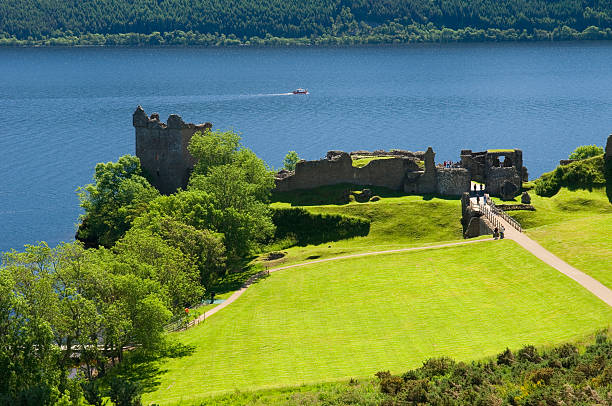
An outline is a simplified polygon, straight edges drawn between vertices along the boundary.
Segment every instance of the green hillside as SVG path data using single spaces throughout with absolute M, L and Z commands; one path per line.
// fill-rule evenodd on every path
M 609 1 L 591 0 L 484 0 L 480 1 L 456 0 L 307 0 L 301 1 L 265 0 L 261 1 L 249 0 L 104 0 L 61 1 L 57 0 L 5 0 L 0 3 L 0 44 L 126 44 L 177 44 L 229 45 L 246 44 L 336 44 L 398 42 L 572 39 L 612 39 L 612 5 Z
M 543 264 L 512 241 L 489 241 L 466 246 L 362 258 L 347 259 L 330 264 L 319 264 L 277 272 L 248 289 L 238 301 L 193 329 L 172 335 L 171 339 L 193 347 L 193 353 L 180 358 L 164 359 L 159 364 L 160 371 L 143 400 L 161 404 L 192 404 L 210 394 L 336 380 L 347 380 L 352 377 L 372 377 L 377 371 L 389 369 L 396 373 L 418 366 L 428 357 L 451 356 L 459 360 L 469 360 L 497 354 L 507 347 L 517 349 L 527 344 L 542 345 L 559 343 L 578 338 L 611 323 L 612 310 L 584 289 L 558 272 Z

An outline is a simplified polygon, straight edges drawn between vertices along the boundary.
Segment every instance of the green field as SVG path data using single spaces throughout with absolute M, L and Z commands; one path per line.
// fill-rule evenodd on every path
M 481 242 L 466 246 L 353 259 L 277 272 L 248 289 L 238 301 L 195 328 L 174 335 L 170 338 L 195 347 L 192 355 L 162 361 L 157 391 L 144 395 L 145 402 L 188 404 L 216 393 L 347 379 L 351 377 L 370 377 L 380 369 L 401 372 L 418 365 L 427 358 L 446 355 L 462 360 L 476 359 L 495 354 L 507 347 L 516 348 L 528 344 L 540 345 L 564 342 L 609 325 L 612 320 L 612 310 L 577 284 L 542 263 L 511 241 Z

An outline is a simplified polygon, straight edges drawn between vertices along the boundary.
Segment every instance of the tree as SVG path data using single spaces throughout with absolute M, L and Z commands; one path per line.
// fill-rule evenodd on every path
M 119 158 L 118 162 L 100 163 L 96 165 L 93 184 L 89 184 L 79 190 L 80 205 L 85 210 L 85 214 L 81 217 L 82 223 L 77 234 L 79 239 L 87 242 L 94 246 L 101 245 L 108 247 L 112 246 L 129 229 L 134 218 L 144 211 L 148 202 L 159 196 L 159 192 L 143 177 L 139 159 L 133 156 L 126 155 Z
M 13 251 L 4 255 L 0 273 L 0 404 L 35 404 L 48 405 L 53 404 L 57 399 L 61 377 L 64 373 L 58 365 L 59 349 L 53 345 L 54 334 L 51 322 L 57 308 L 57 299 L 54 293 L 48 266 L 48 254 L 50 250 L 46 244 L 35 246 L 26 246 L 26 251 L 22 253 Z
M 201 174 L 206 174 L 211 167 L 228 164 L 232 162 L 235 154 L 238 150 L 240 146 L 240 135 L 232 131 L 217 131 L 196 132 L 193 136 L 188 147 L 189 152 L 197 161 L 194 169 L 194 173 Z
M 167 295 L 175 312 L 180 311 L 185 307 L 198 302 L 203 296 L 204 292 L 200 284 L 200 274 L 193 258 L 184 254 L 180 249 L 171 246 L 161 237 L 146 229 L 134 227 L 128 231 L 124 237 L 116 244 L 113 250 L 118 256 L 119 261 L 129 265 L 133 274 L 144 279 L 150 279 L 158 282 Z M 152 305 L 154 303 L 149 301 L 148 304 Z
M 207 292 L 220 277 L 223 276 L 226 270 L 225 263 L 226 259 L 225 252 L 225 248 L 223 244 L 223 235 L 206 229 L 201 230 L 170 217 L 161 217 L 147 226 L 150 231 L 160 236 L 171 246 L 180 249 L 182 253 L 190 258 L 194 259 L 200 275 L 200 282 Z M 139 226 L 144 226 L 144 223 L 140 223 Z
M 600 155 L 604 153 L 603 147 L 595 145 L 585 145 L 577 147 L 569 156 L 569 159 L 577 160 L 581 160 Z
M 203 192 L 203 194 L 181 195 L 191 199 L 195 198 L 199 200 L 198 207 L 206 207 L 206 221 L 198 220 L 199 226 L 186 220 L 186 223 L 200 229 L 209 229 L 224 235 L 224 243 L 229 261 L 237 264 L 257 243 L 268 239 L 273 235 L 274 229 L 268 204 L 271 191 L 274 186 L 273 172 L 252 151 L 240 145 L 240 136 L 232 131 L 200 133 L 193 136 L 189 149 L 198 162 L 191 177 L 188 190 Z M 165 214 L 183 221 L 181 213 L 178 217 L 166 212 Z
M 289 151 L 286 155 L 283 161 L 284 166 L 284 170 L 285 169 L 289 171 L 294 171 L 297 163 L 301 160 L 300 159 L 296 151 Z

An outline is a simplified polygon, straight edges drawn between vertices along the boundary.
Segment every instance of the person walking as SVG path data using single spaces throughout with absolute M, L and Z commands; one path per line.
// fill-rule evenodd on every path
M 500 233 L 500 239 L 504 239 L 504 237 L 505 229 L 503 225 L 502 225 L 500 229 L 499 235 Z
M 498 229 L 496 226 L 493 232 L 493 236 L 496 241 L 498 239 L 499 231 L 498 233 Z

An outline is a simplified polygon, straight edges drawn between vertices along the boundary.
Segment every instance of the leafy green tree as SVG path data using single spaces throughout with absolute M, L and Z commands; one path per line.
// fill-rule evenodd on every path
M 181 311 L 184 307 L 197 302 L 203 297 L 204 292 L 200 283 L 200 274 L 194 258 L 186 255 L 179 249 L 171 246 L 161 237 L 148 230 L 140 228 L 132 228 L 126 234 L 115 246 L 114 251 L 119 255 L 119 260 L 131 266 L 131 272 L 141 278 L 148 278 L 158 282 L 171 301 L 171 306 L 176 312 Z M 148 304 L 152 306 L 153 302 L 149 301 Z
M 595 145 L 586 145 L 577 147 L 569 156 L 569 159 L 580 160 L 586 159 L 592 157 L 603 154 L 604 152 L 603 147 Z
M 297 163 L 301 160 L 300 159 L 296 151 L 289 151 L 286 155 L 283 161 L 284 166 L 284 170 L 285 169 L 289 171 L 294 171 Z
M 160 236 L 170 245 L 181 250 L 183 254 L 194 260 L 198 268 L 200 276 L 200 282 L 207 292 L 214 285 L 218 278 L 224 275 L 226 270 L 226 263 L 225 247 L 223 244 L 223 235 L 206 229 L 198 229 L 190 225 L 176 220 L 171 217 L 161 217 L 146 226 L 141 220 L 135 227 L 147 226 L 149 230 Z
M 197 161 L 194 169 L 194 173 L 201 174 L 206 174 L 211 167 L 229 164 L 234 160 L 234 156 L 240 146 L 240 135 L 232 131 L 216 131 L 196 132 L 190 142 L 188 149 L 191 154 Z
M 143 177 L 139 159 L 133 156 L 126 155 L 119 158 L 118 162 L 100 163 L 96 165 L 94 176 L 94 183 L 79 189 L 80 206 L 85 210 L 85 215 L 81 218 L 82 224 L 78 232 L 78 238 L 93 245 L 112 246 L 129 229 L 134 218 L 144 211 L 148 202 L 159 196 L 159 192 Z
M 0 404 L 31 404 L 52 405 L 57 399 L 61 377 L 64 373 L 58 365 L 59 348 L 53 345 L 54 335 L 51 321 L 57 308 L 57 299 L 53 291 L 53 285 L 48 271 L 46 255 L 49 250 L 45 243 L 38 246 L 26 246 L 26 252 L 20 253 L 13 251 L 4 255 L 0 273 Z

